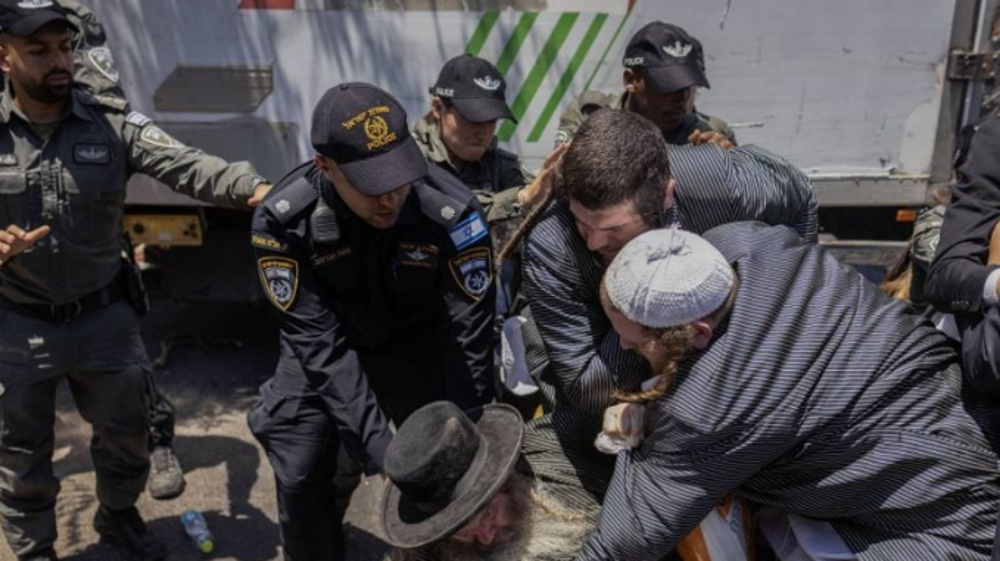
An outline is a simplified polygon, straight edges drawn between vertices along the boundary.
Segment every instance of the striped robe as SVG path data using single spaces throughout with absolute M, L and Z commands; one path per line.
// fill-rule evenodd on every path
M 598 525 L 578 559 L 658 559 L 692 529 L 725 494 L 735 489 L 755 503 L 830 522 L 859 560 L 989 560 L 1000 499 L 1000 466 L 981 429 L 961 402 L 962 376 L 956 353 L 946 337 L 818 247 L 803 245 L 791 231 L 755 224 L 733 224 L 705 234 L 736 268 L 740 282 L 733 310 L 718 328 L 709 347 L 682 362 L 674 388 L 665 396 L 647 405 L 646 439 L 639 449 L 619 455 Z
M 600 429 L 600 416 L 610 404 L 613 390 L 636 390 L 649 373 L 644 361 L 630 351 L 623 351 L 600 305 L 598 289 L 603 268 L 579 236 L 566 201 L 557 201 L 548 208 L 527 238 L 524 247 L 524 288 L 551 364 L 540 381 L 548 399 L 554 402 L 554 421 L 565 444 L 593 452 L 593 441 Z M 817 206 L 809 181 L 801 171 L 779 157 L 750 144 L 726 151 L 713 145 L 668 147 L 672 174 L 676 180 L 674 217 L 684 229 L 698 233 L 726 223 L 753 220 L 792 227 L 806 242 L 815 243 L 817 236 Z M 594 460 L 610 464 L 609 456 L 599 455 Z

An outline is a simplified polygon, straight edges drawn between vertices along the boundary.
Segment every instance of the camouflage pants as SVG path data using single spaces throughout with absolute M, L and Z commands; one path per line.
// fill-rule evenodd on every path
M 144 486 L 148 469 L 148 365 L 135 312 L 125 301 L 117 301 L 106 308 L 90 312 L 66 324 L 57 325 L 5 310 L 0 310 L 0 482 L 0 514 L 8 545 L 21 557 L 52 546 L 56 538 L 55 501 L 61 485 L 52 470 L 56 389 L 61 380 L 66 379 L 81 416 L 94 427 L 90 449 L 96 473 L 98 502 L 115 511 L 133 506 Z

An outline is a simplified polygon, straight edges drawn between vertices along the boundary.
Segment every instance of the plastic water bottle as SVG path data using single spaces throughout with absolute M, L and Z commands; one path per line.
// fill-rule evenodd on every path
M 184 512 L 181 517 L 182 524 L 186 533 L 192 541 L 196 549 L 206 554 L 211 553 L 214 549 L 214 544 L 213 537 L 202 514 L 198 511 L 190 510 Z

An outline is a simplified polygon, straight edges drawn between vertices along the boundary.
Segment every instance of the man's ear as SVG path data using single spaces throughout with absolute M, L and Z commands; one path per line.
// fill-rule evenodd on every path
M 9 74 L 10 70 L 10 65 L 9 60 L 11 45 L 5 40 L 0 40 L 0 69 L 5 73 Z
M 625 69 L 623 73 L 623 84 L 626 91 L 631 94 L 636 92 L 642 79 L 636 72 L 631 69 Z
M 665 211 L 671 209 L 674 204 L 674 197 L 675 189 L 677 184 L 675 179 L 670 178 L 667 183 L 665 191 L 664 205 L 663 207 Z
M 431 114 L 435 120 L 440 121 L 443 115 L 444 111 L 444 106 L 442 102 L 440 97 L 434 96 L 431 101 Z
M 334 164 L 327 158 L 319 154 L 315 154 L 313 160 L 314 164 L 325 177 L 332 182 L 334 181 L 334 172 L 333 168 Z
M 695 331 L 695 335 L 693 343 L 695 348 L 701 350 L 705 349 L 711 341 L 713 330 L 712 326 L 707 322 L 699 320 L 694 322 L 691 324 Z

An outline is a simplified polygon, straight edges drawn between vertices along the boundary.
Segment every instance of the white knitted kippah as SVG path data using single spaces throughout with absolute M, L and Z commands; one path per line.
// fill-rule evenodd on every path
M 616 256 L 607 270 L 605 278 L 607 293 L 611 301 L 628 319 L 648 327 L 670 327 L 684 325 L 700 319 L 719 309 L 726 300 L 733 285 L 733 270 L 720 252 L 698 235 L 675 228 L 657 229 L 645 233 L 630 241 Z

